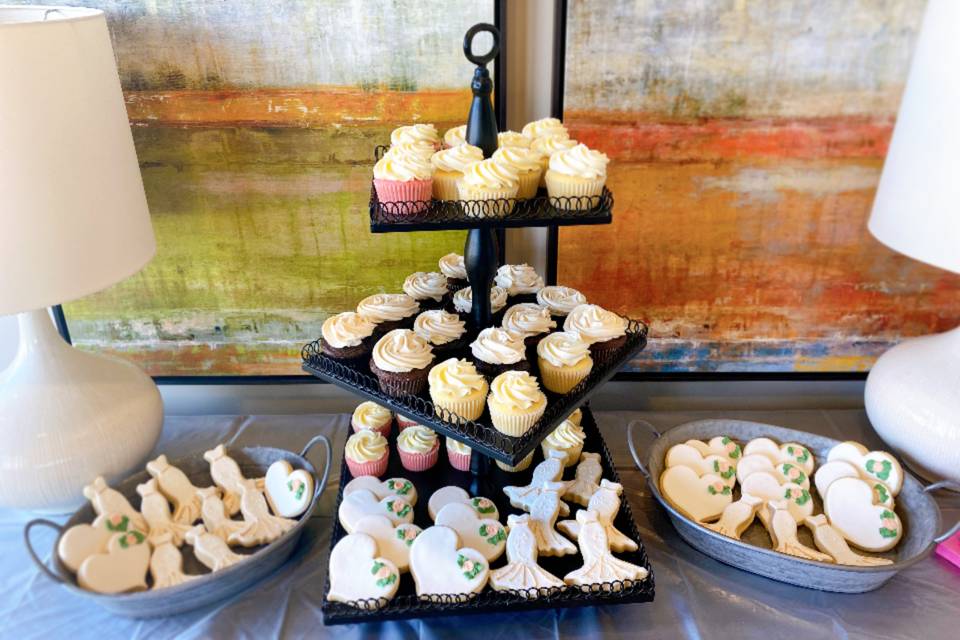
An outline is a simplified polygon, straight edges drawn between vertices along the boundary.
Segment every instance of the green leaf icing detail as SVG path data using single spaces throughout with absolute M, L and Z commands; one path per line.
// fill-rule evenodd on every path
M 412 488 L 412 484 L 408 481 L 404 481 L 401 483 L 391 479 L 387 482 L 388 489 L 400 495 L 407 495 Z
M 392 573 L 386 578 L 380 579 L 375 582 L 378 587 L 385 587 L 397 581 L 397 575 Z
M 112 532 L 127 532 L 129 525 L 129 518 L 124 515 L 121 519 L 119 523 L 115 525 L 111 523 L 109 519 L 106 520 L 105 525 L 107 529 Z
M 472 566 L 461 573 L 468 579 L 472 579 L 484 569 L 483 564 L 477 561 L 471 560 L 460 554 L 458 554 L 457 560 L 457 564 L 462 570 L 469 561 Z
M 472 505 L 476 511 L 482 514 L 486 514 L 493 513 L 496 509 L 495 505 L 490 501 L 484 498 L 477 497 L 472 499 Z M 489 503 L 489 506 L 485 507 L 480 507 L 481 503 Z
M 881 480 L 885 481 L 889 479 L 890 474 L 892 470 L 892 463 L 888 460 L 884 460 L 879 463 L 879 469 L 877 468 L 878 464 L 876 460 L 868 460 L 866 464 L 866 470 Z
M 487 540 L 485 541 L 491 545 L 495 545 L 507 538 L 502 527 L 495 527 L 484 524 L 479 527 L 479 534 Z M 496 532 L 491 535 L 491 530 L 495 530 Z
M 889 494 L 886 486 L 881 483 L 876 483 L 874 486 L 878 503 L 882 504 L 886 503 L 889 499 Z
M 898 534 L 897 530 L 884 527 L 881 527 L 879 530 L 880 535 L 885 538 L 895 538 Z

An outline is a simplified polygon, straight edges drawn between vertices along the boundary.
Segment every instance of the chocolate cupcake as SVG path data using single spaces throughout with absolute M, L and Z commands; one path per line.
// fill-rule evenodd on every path
M 526 264 L 512 265 L 500 266 L 495 277 L 495 284 L 507 292 L 510 304 L 525 303 L 536 303 L 536 294 L 545 286 L 543 280 L 532 267 Z
M 554 320 L 561 327 L 567 315 L 580 304 L 587 304 L 587 299 L 582 293 L 575 289 L 564 286 L 545 286 L 537 293 L 536 298 L 538 304 L 549 309 Z
M 446 276 L 438 272 L 415 272 L 407 277 L 403 284 L 403 291 L 419 304 L 421 310 L 442 309 L 447 300 L 449 294 Z
M 377 327 L 376 323 L 363 315 L 353 312 L 344 312 L 331 316 L 325 320 L 321 329 L 321 349 L 324 354 L 338 360 L 356 360 L 364 358 L 370 354 L 373 341 L 373 335 Z
M 537 345 L 551 330 L 556 328 L 557 324 L 551 317 L 549 310 L 535 303 L 522 303 L 511 306 L 506 310 L 501 324 L 503 328 L 523 336 L 529 362 L 534 362 Z
M 465 322 L 456 314 L 441 310 L 429 310 L 419 314 L 415 320 L 413 331 L 430 343 L 437 358 L 442 358 L 456 353 L 466 348 L 468 342 Z
M 579 335 L 580 339 L 590 345 L 589 349 L 592 356 L 598 363 L 610 357 L 626 343 L 626 330 L 629 322 L 621 316 L 597 305 L 585 304 L 577 307 L 569 314 L 564 322 L 564 331 Z
M 469 286 L 459 290 L 453 295 L 452 302 L 453 310 L 457 312 L 464 321 L 472 325 L 473 320 L 471 312 L 472 308 L 472 290 Z M 502 311 L 505 307 L 507 302 L 507 294 L 505 290 L 497 286 L 492 286 L 490 292 L 490 301 L 493 325 L 498 325 L 502 319 Z
M 374 294 L 363 299 L 357 306 L 358 313 L 378 324 L 374 336 L 379 337 L 397 328 L 410 328 L 414 318 L 420 309 L 419 304 L 410 295 L 403 294 Z
M 434 358 L 431 347 L 427 341 L 409 329 L 395 329 L 380 338 L 374 346 L 370 363 L 371 372 L 377 377 L 382 391 L 391 395 L 400 396 L 407 394 L 417 395 L 426 388 L 429 370 Z
M 491 378 L 510 370 L 529 371 L 530 365 L 526 357 L 526 350 L 522 336 L 501 328 L 490 327 L 481 331 L 477 337 L 471 345 L 471 352 L 478 371 L 482 374 Z
M 441 273 L 447 277 L 448 290 L 451 294 L 464 287 L 469 286 L 468 277 L 463 256 L 455 253 L 451 253 L 444 256 L 439 260 L 438 265 Z

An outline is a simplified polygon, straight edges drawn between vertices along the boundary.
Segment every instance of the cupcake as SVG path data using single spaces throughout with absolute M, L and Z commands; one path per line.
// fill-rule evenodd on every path
M 523 336 L 525 346 L 527 350 L 527 360 L 532 361 L 538 343 L 553 329 L 558 325 L 551 317 L 549 310 L 536 304 L 530 303 L 521 303 L 511 306 L 506 310 L 501 324 L 502 328 Z
M 626 343 L 626 331 L 628 324 L 627 320 L 621 316 L 597 305 L 585 304 L 577 307 L 569 314 L 564 322 L 564 331 L 578 334 L 581 340 L 590 345 L 590 351 L 594 358 L 600 360 L 611 355 Z
M 518 147 L 523 148 L 529 148 L 531 144 L 532 140 L 526 136 L 514 131 L 506 131 L 498 133 L 498 148 Z
M 444 256 L 437 262 L 441 273 L 447 277 L 448 290 L 452 293 L 468 285 L 468 277 L 463 256 L 455 253 L 451 253 Z
M 321 349 L 324 354 L 339 360 L 357 360 L 369 355 L 372 345 L 372 336 L 377 327 L 374 321 L 358 313 L 352 312 L 344 312 L 331 316 L 325 320 L 321 329 Z
M 606 171 L 609 158 L 603 153 L 589 149 L 586 145 L 580 144 L 573 148 L 565 151 L 557 151 L 550 157 L 548 170 L 544 178 L 552 203 L 558 208 L 574 210 L 588 210 L 597 207 L 606 181 Z
M 468 421 L 476 420 L 483 414 L 488 388 L 487 381 L 479 374 L 473 364 L 467 360 L 451 358 L 433 367 L 428 376 L 430 397 L 440 417 L 440 409 L 448 411 L 458 417 Z M 450 421 L 459 421 L 452 418 Z
M 579 335 L 563 331 L 552 333 L 541 340 L 536 349 L 538 365 L 544 388 L 558 394 L 568 394 L 575 386 L 588 376 L 593 366 L 589 345 L 580 339 Z
M 371 372 L 377 377 L 382 391 L 395 396 L 407 394 L 415 395 L 421 393 L 426 387 L 429 368 L 434 358 L 431 347 L 428 342 L 409 329 L 395 329 L 382 337 L 374 346 L 370 363 Z
M 519 177 L 515 171 L 490 159 L 486 159 L 469 165 L 464 171 L 464 176 L 457 182 L 459 199 L 463 201 L 464 210 L 469 216 L 478 218 L 503 217 L 513 210 L 519 187 Z
M 576 140 L 570 139 L 568 135 L 548 135 L 535 139 L 531 145 L 531 150 L 541 155 L 541 167 L 542 171 L 539 186 L 546 187 L 545 176 L 548 170 L 549 160 L 553 153 L 558 151 L 571 149 L 577 146 L 578 142 Z
M 374 186 L 379 202 L 386 206 L 385 211 L 394 216 L 403 216 L 422 212 L 429 206 L 432 195 L 432 177 L 433 169 L 429 160 L 415 155 L 405 154 L 382 158 L 373 166 Z
M 366 401 L 357 406 L 353 413 L 351 420 L 351 425 L 355 433 L 364 430 L 372 430 L 377 432 L 385 437 L 389 436 L 391 430 L 393 419 L 393 415 L 391 411 L 384 407 L 372 401 Z
M 421 426 L 419 423 L 404 416 L 397 414 L 396 419 L 398 426 L 398 430 L 401 432 L 410 427 L 415 426 Z
M 472 306 L 472 288 L 468 286 L 459 290 L 453 295 L 452 304 L 454 310 L 460 314 L 461 319 L 468 321 L 472 320 L 471 314 Z M 497 314 L 505 308 L 507 301 L 507 292 L 503 288 L 496 286 L 492 286 L 490 292 L 490 305 L 494 323 L 498 323 L 500 318 Z
M 542 277 L 538 275 L 534 268 L 526 264 L 512 265 L 499 266 L 495 279 L 495 284 L 505 290 L 513 303 L 536 302 L 536 294 L 544 285 Z
M 472 451 L 470 447 L 462 443 L 451 438 L 446 437 L 446 445 L 447 455 L 452 467 L 460 471 L 470 471 L 471 455 Z
M 577 408 L 565 419 L 573 422 L 576 426 L 581 426 L 582 416 L 582 408 Z
M 554 320 L 561 324 L 571 311 L 579 305 L 588 303 L 586 297 L 580 292 L 573 288 L 562 286 L 546 286 L 537 292 L 536 299 L 537 303 L 549 309 Z
M 465 348 L 467 343 L 466 334 L 466 325 L 459 315 L 442 310 L 430 310 L 419 314 L 414 322 L 414 332 L 429 342 L 438 358 L 444 354 L 450 354 Z
M 496 377 L 490 385 L 491 390 L 487 401 L 493 426 L 499 431 L 510 436 L 519 437 L 528 431 L 540 418 L 544 413 L 547 403 L 546 397 L 540 389 L 535 377 L 524 371 L 508 371 Z
M 416 141 L 414 142 L 405 142 L 390 146 L 383 157 L 394 159 L 407 155 L 411 155 L 423 160 L 429 161 L 432 156 L 436 151 L 435 147 L 427 141 Z
M 447 278 L 440 272 L 415 272 L 405 279 L 402 287 L 405 293 L 415 300 L 423 310 L 442 308 L 448 293 Z
M 439 440 L 435 432 L 426 427 L 417 425 L 409 427 L 400 433 L 397 440 L 397 447 L 403 467 L 409 471 L 424 471 L 435 465 L 438 459 L 439 451 Z
M 444 135 L 443 140 L 444 144 L 448 149 L 466 143 L 466 133 L 467 125 L 463 125 L 457 126 L 447 130 Z
M 402 126 L 393 130 L 390 137 L 391 145 L 397 145 L 403 143 L 427 142 L 437 150 L 440 146 L 440 139 L 437 130 L 433 124 L 413 124 L 415 125 Z
M 524 371 L 530 370 L 529 363 L 526 358 L 526 350 L 522 336 L 501 328 L 490 327 L 481 331 L 475 340 L 470 344 L 472 354 L 478 370 L 485 376 L 494 377 L 511 370 Z
M 357 313 L 372 321 L 377 323 L 376 335 L 380 336 L 394 329 L 409 327 L 413 319 L 420 309 L 419 305 L 413 298 L 406 294 L 374 294 L 363 299 L 357 306 Z
M 350 474 L 355 477 L 366 476 L 382 476 L 387 470 L 389 451 L 387 439 L 377 431 L 364 429 L 356 432 L 349 437 L 346 443 L 345 458 Z
M 430 160 L 433 168 L 433 181 L 432 194 L 435 199 L 452 201 L 460 199 L 457 184 L 463 177 L 467 167 L 484 159 L 483 152 L 479 147 L 467 144 L 460 145 L 439 151 L 433 154 Z
M 564 467 L 578 463 L 583 447 L 585 436 L 583 429 L 569 420 L 565 420 L 540 443 L 545 459 L 551 450 L 564 454 Z
M 492 156 L 493 160 L 508 167 L 517 172 L 519 183 L 517 198 L 522 199 L 528 199 L 536 196 L 542 173 L 542 156 L 528 148 L 516 146 L 500 147 Z
M 512 466 L 498 460 L 496 462 L 497 466 L 501 469 L 508 472 L 519 472 L 527 469 L 530 465 L 533 458 L 534 452 L 532 452 L 516 463 L 518 464 Z
M 521 133 L 532 141 L 542 137 L 557 136 L 564 138 L 570 138 L 567 130 L 559 119 L 552 117 L 547 117 L 528 123 L 522 128 Z

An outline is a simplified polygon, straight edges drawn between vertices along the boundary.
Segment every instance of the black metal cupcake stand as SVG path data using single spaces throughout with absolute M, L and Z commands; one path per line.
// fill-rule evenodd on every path
M 343 362 L 322 354 L 319 339 L 303 347 L 303 370 L 386 407 L 449 438 L 465 443 L 472 449 L 470 473 L 451 468 L 442 445 L 440 461 L 432 469 L 419 473 L 403 470 L 397 453 L 392 451 L 386 477 L 405 477 L 413 480 L 420 497 L 415 508 L 415 523 L 425 528 L 432 523 L 425 509 L 432 491 L 453 484 L 495 501 L 504 523 L 507 514 L 520 512 L 509 504 L 501 489 L 506 485 L 527 485 L 542 455 L 537 446 L 573 411 L 582 406 L 618 369 L 646 346 L 647 328 L 642 322 L 628 320 L 627 339 L 619 349 L 595 364 L 589 376 L 567 394 L 547 393 L 548 405 L 543 417 L 522 437 L 510 437 L 493 428 L 487 411 L 476 421 L 464 421 L 433 405 L 427 394 L 395 396 L 384 392 L 366 363 Z M 585 203 L 576 198 L 549 198 L 543 191 L 530 200 L 473 202 L 432 200 L 426 208 L 421 202 L 380 203 L 372 189 L 370 216 L 372 232 L 468 229 L 464 258 L 472 293 L 472 330 L 493 326 L 489 293 L 500 261 L 495 230 L 506 227 L 602 224 L 612 222 L 613 195 L 605 188 L 602 195 Z M 615 525 L 640 544 L 638 551 L 616 555 L 649 571 L 647 579 L 629 584 L 609 583 L 537 593 L 486 590 L 467 599 L 463 595 L 420 601 L 410 574 L 403 574 L 398 594 L 382 608 L 372 608 L 366 602 L 342 603 L 323 601 L 324 624 L 335 624 L 526 609 L 542 609 L 652 601 L 654 594 L 653 574 L 625 495 Z M 473 97 L 467 124 L 466 142 L 481 148 L 487 158 L 496 150 L 498 129 L 490 97 L 494 86 L 486 67 L 499 53 L 499 31 L 491 24 L 477 24 L 467 32 L 462 46 L 467 59 L 477 65 L 471 85 Z M 584 451 L 600 452 L 604 478 L 619 482 L 612 458 L 588 408 L 583 406 Z M 577 554 L 558 558 L 540 557 L 540 565 L 560 577 L 580 566 L 581 557 Z M 493 36 L 493 48 L 481 57 L 472 53 L 472 40 L 481 31 Z M 513 467 L 533 451 L 533 461 L 525 471 L 509 473 L 490 463 L 491 458 Z M 337 508 L 342 500 L 344 486 L 353 478 L 343 462 Z M 330 549 L 346 534 L 335 516 Z M 564 480 L 573 478 L 574 466 L 565 470 Z M 490 569 L 501 567 L 507 560 L 502 556 Z M 489 211 L 509 211 L 493 218 Z M 379 158 L 384 148 L 378 146 L 375 156 Z M 330 592 L 328 579 L 324 593 Z

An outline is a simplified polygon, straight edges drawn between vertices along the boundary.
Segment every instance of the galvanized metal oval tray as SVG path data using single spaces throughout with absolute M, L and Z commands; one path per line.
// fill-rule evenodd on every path
M 929 494 L 933 490 L 950 487 L 954 483 L 944 482 L 925 487 L 909 474 L 905 474 L 904 486 L 896 500 L 896 511 L 906 527 L 904 536 L 894 550 L 881 555 L 892 560 L 893 564 L 874 567 L 858 567 L 808 560 L 777 552 L 771 549 L 769 536 L 759 521 L 755 521 L 738 541 L 708 529 L 681 514 L 661 494 L 659 483 L 667 450 L 672 446 L 692 439 L 705 440 L 725 434 L 741 444 L 758 437 L 768 437 L 780 442 L 797 442 L 807 447 L 820 463 L 839 441 L 809 433 L 761 423 L 723 419 L 697 421 L 680 425 L 661 435 L 646 421 L 632 422 L 628 428 L 628 444 L 635 463 L 647 478 L 649 489 L 667 512 L 677 532 L 690 545 L 725 564 L 772 579 L 802 587 L 832 592 L 859 593 L 876 589 L 900 572 L 928 555 L 936 543 L 945 539 L 960 528 L 960 522 L 941 536 L 941 517 L 936 503 Z M 657 437 L 647 453 L 647 464 L 642 463 L 636 451 L 633 432 L 635 425 L 642 425 Z M 809 546 L 814 546 L 807 527 L 800 527 L 800 540 Z M 820 512 L 819 496 L 814 496 Z
M 184 571 L 189 574 L 204 574 L 199 578 L 174 587 L 116 595 L 104 595 L 85 590 L 78 586 L 74 575 L 63 565 L 55 551 L 51 552 L 53 568 L 49 567 L 33 548 L 30 539 L 30 531 L 37 526 L 51 527 L 59 532 L 54 551 L 64 531 L 73 525 L 92 522 L 96 516 L 90 504 L 83 505 L 63 526 L 45 519 L 32 520 L 24 528 L 24 538 L 29 554 L 42 572 L 65 588 L 120 616 L 142 618 L 176 615 L 228 598 L 248 588 L 280 567 L 294 550 L 326 484 L 331 462 L 331 444 L 325 436 L 318 435 L 307 444 L 299 455 L 280 449 L 265 447 L 233 448 L 227 451 L 237 462 L 245 477 L 263 477 L 269 465 L 278 460 L 286 460 L 295 468 L 305 469 L 314 476 L 315 488 L 310 505 L 294 527 L 277 540 L 267 545 L 251 549 L 234 548 L 237 553 L 251 554 L 249 559 L 217 572 L 212 573 L 194 557 L 190 546 L 185 544 L 181 549 L 184 559 Z M 209 486 L 213 484 L 208 464 L 200 452 L 171 462 L 185 473 L 196 486 Z M 134 505 L 140 504 L 136 486 L 151 478 L 144 470 L 128 478 L 114 487 Z M 324 443 L 325 458 L 321 475 L 305 457 L 317 443 Z

